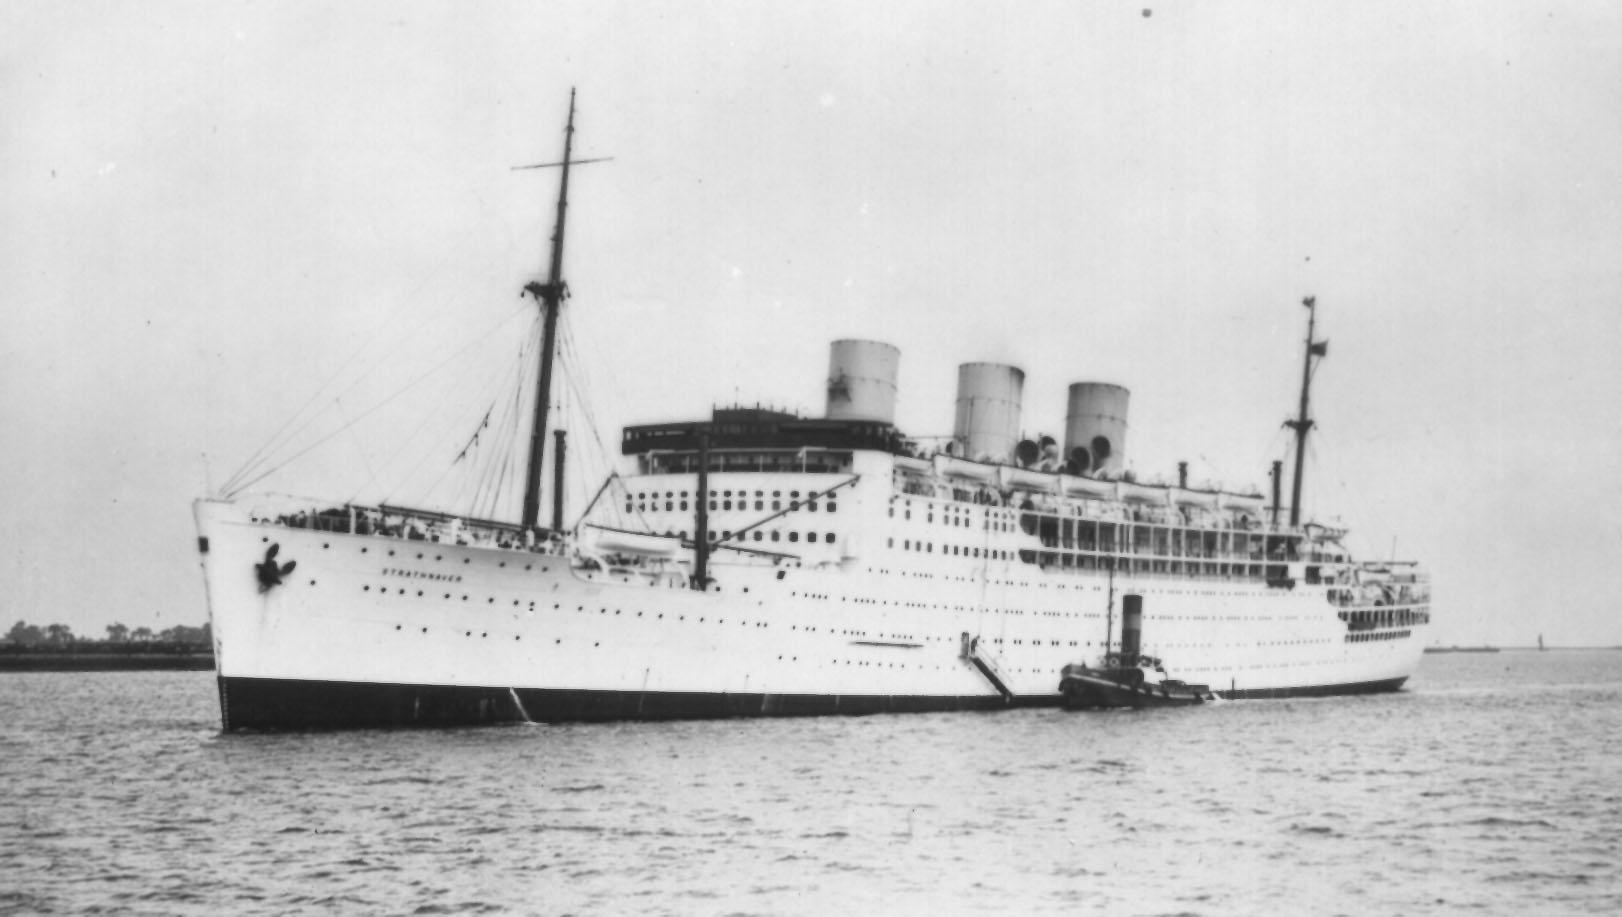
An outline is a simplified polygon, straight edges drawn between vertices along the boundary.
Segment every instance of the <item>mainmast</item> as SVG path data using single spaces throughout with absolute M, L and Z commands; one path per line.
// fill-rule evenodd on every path
M 1294 527 L 1300 525 L 1305 446 L 1308 432 L 1314 423 L 1309 416 L 1309 391 L 1314 357 L 1324 357 L 1327 352 L 1327 341 L 1314 342 L 1315 318 L 1315 297 L 1309 296 L 1302 301 L 1309 310 L 1309 320 L 1298 416 L 1295 420 L 1287 421 L 1286 425 L 1296 431 L 1296 448 L 1290 517 L 1290 525 Z
M 545 434 L 550 403 L 551 379 L 554 359 L 557 322 L 563 299 L 567 296 L 567 288 L 562 278 L 562 261 L 564 246 L 567 199 L 571 163 L 575 91 L 571 89 L 569 114 L 567 124 L 554 232 L 551 238 L 550 267 L 546 283 L 530 282 L 524 290 L 535 297 L 543 312 L 542 350 L 528 462 L 522 520 L 522 526 L 527 531 L 534 528 L 538 518 L 542 469 L 545 449 Z

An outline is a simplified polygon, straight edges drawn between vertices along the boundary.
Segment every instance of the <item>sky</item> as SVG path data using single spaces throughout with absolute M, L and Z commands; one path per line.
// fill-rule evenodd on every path
M 566 259 L 570 384 L 563 389 L 579 507 L 626 424 L 702 418 L 714 404 L 758 402 L 820 415 L 830 340 L 885 340 L 901 349 L 897 425 L 916 436 L 949 434 L 959 362 L 1007 362 L 1026 370 L 1025 431 L 1061 433 L 1069 382 L 1112 381 L 1132 390 L 1126 457 L 1139 478 L 1172 478 L 1185 459 L 1197 484 L 1266 489 L 1269 463 L 1290 457 L 1283 422 L 1295 409 L 1308 294 L 1330 350 L 1314 381 L 1307 514 L 1344 523 L 1360 556 L 1418 558 L 1433 572 L 1434 643 L 1619 645 L 1622 266 L 1622 7 L 1603 3 L 1139 3 L 1116 3 L 14 3 L 0 7 L 0 519 L 0 628 L 21 619 L 99 636 L 108 623 L 160 628 L 207 619 L 190 507 L 276 441 L 275 473 L 254 486 L 329 498 L 405 497 L 466 444 L 515 372 L 533 312 L 518 292 L 544 269 L 557 172 L 512 167 L 559 159 L 570 88 L 578 89 L 576 156 L 613 158 L 574 173 Z

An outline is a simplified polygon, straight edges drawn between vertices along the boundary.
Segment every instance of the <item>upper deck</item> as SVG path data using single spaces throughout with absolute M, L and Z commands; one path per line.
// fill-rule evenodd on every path
M 906 450 L 906 442 L 893 424 L 864 420 L 810 419 L 784 412 L 758 408 L 715 409 L 712 421 L 704 421 L 627 426 L 622 433 L 622 452 L 629 456 L 663 452 L 695 454 L 705 445 L 700 438 L 708 436 L 707 447 L 713 451 L 744 450 L 796 451 L 809 448 L 828 450 L 873 450 L 900 454 Z

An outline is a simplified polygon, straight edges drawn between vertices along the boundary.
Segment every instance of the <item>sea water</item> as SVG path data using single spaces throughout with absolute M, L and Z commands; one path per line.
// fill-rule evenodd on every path
M 892 914 L 1107 913 L 1112 915 L 1341 914 L 1622 914 L 1622 651 L 1509 652 L 1428 656 L 1404 692 L 1377 696 L 1223 703 L 1195 709 L 1090 713 L 1043 711 L 268 735 L 221 735 L 210 673 L 0 674 L 0 913 L 207 914 Z

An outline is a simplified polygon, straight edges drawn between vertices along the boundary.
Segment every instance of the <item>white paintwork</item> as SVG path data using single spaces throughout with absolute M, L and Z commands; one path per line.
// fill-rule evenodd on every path
M 251 520 L 246 504 L 199 500 L 196 509 L 219 671 L 226 676 L 414 684 L 644 691 L 933 696 L 994 695 L 994 688 L 959 655 L 964 632 L 976 636 L 1015 694 L 1053 697 L 1063 665 L 1096 656 L 1103 645 L 1109 580 L 1103 572 L 1043 568 L 1017 560 L 1020 549 L 1041 549 L 1036 538 L 1020 531 L 1018 510 L 901 493 L 892 486 L 893 456 L 857 451 L 852 463 L 859 480 L 813 512 L 807 506 L 766 525 L 746 546 L 799 555 L 787 560 L 721 551 L 712 557 L 710 592 L 683 589 L 679 570 L 657 577 L 581 567 L 576 558 L 504 548 L 319 531 Z M 1184 678 L 1226 692 L 1372 682 L 1407 676 L 1420 659 L 1422 625 L 1403 638 L 1352 643 L 1322 584 L 1273 589 L 1254 581 L 1115 575 L 1113 593 L 1144 596 L 1143 652 L 1164 658 Z M 840 481 L 839 474 L 712 473 L 711 489 L 762 494 L 816 493 Z M 260 593 L 254 569 L 271 543 L 279 544 L 278 562 L 297 561 L 285 583 Z M 739 530 L 768 514 L 744 500 L 738 509 L 711 513 L 712 531 Z M 695 488 L 691 474 L 627 478 L 627 491 Z M 662 502 L 641 512 L 654 532 L 691 526 L 691 513 L 667 512 Z

